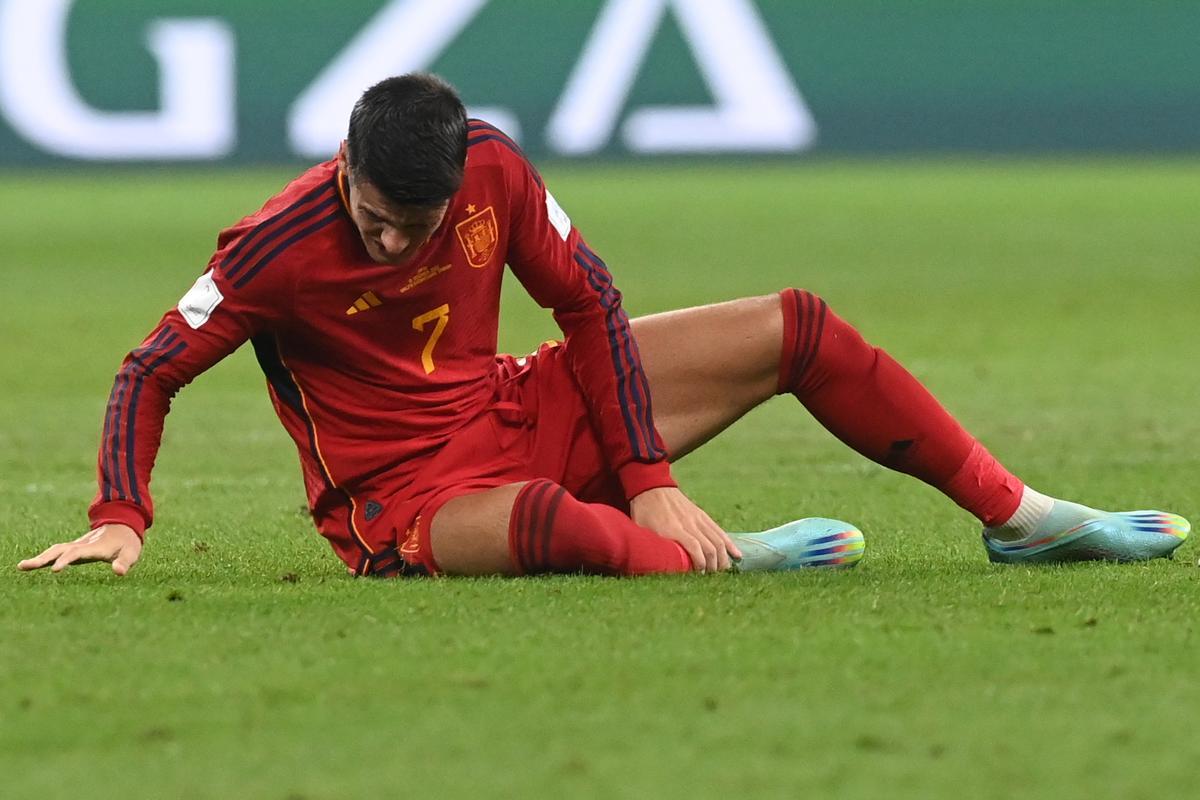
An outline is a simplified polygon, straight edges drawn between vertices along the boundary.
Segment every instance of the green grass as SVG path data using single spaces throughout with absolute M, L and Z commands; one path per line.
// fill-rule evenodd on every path
M 1200 591 L 1193 543 L 1173 563 L 1033 569 L 988 566 L 973 521 L 929 488 L 875 467 L 838 445 L 789 400 L 775 400 L 676 468 L 685 488 L 728 528 L 758 527 L 803 514 L 855 520 L 869 537 L 866 561 L 851 573 L 624 580 L 580 578 L 354 582 L 306 521 L 295 450 L 273 417 L 253 357 L 240 352 L 179 395 L 168 425 L 154 483 L 159 512 L 141 564 L 123 581 L 97 565 L 56 575 L 0 570 L 0 796 L 328 798 L 401 795 L 452 797 L 1192 797 L 1200 752 L 1194 730 Z M 1200 296 L 1200 161 L 1120 163 L 876 163 L 548 170 L 555 193 L 615 271 L 633 314 L 799 285 L 813 289 L 916 372 L 997 455 L 1038 488 L 1107 507 L 1164 507 L 1200 519 L 1197 300 Z M 118 362 L 202 271 L 218 228 L 255 206 L 288 177 L 282 173 L 58 173 L 8 176 L 0 186 L 0 563 L 14 561 L 85 528 L 103 405 Z M 501 344 L 524 351 L 555 330 L 529 301 L 507 294 Z

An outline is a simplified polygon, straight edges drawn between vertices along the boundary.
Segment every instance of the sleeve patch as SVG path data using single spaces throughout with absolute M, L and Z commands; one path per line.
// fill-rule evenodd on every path
M 210 270 L 200 277 L 179 302 L 177 308 L 184 319 L 192 329 L 198 329 L 209 320 L 212 313 L 224 298 L 213 279 L 213 270 Z
M 547 188 L 546 193 L 546 206 L 549 221 L 564 241 L 569 237 L 571 226 L 571 221 L 568 215 L 557 202 L 549 190 Z

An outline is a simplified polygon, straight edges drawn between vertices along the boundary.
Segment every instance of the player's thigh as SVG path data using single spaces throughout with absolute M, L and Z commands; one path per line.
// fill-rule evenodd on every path
M 754 407 L 773 396 L 777 384 L 783 325 L 778 294 L 654 314 L 631 321 L 650 388 L 656 425 L 673 459 L 683 456 L 720 432 Z
M 469 576 L 474 575 L 517 574 L 509 554 L 508 540 L 509 521 L 514 501 L 524 483 L 513 483 L 451 498 L 434 511 L 430 527 L 430 545 L 434 559 L 443 574 Z

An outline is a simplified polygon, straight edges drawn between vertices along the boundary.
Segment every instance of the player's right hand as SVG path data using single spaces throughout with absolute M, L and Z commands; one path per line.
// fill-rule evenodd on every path
M 634 522 L 680 544 L 689 555 L 695 572 L 725 571 L 730 565 L 730 556 L 741 558 L 741 552 L 727 534 L 701 509 L 676 487 L 662 487 L 648 490 L 634 497 L 630 503 L 630 515 Z
M 72 564 L 102 561 L 111 563 L 113 572 L 120 576 L 125 575 L 139 559 L 142 548 L 142 540 L 132 528 L 121 524 L 107 524 L 100 526 L 71 542 L 55 544 L 36 556 L 19 562 L 18 567 L 22 571 L 36 570 L 49 565 L 55 574 Z

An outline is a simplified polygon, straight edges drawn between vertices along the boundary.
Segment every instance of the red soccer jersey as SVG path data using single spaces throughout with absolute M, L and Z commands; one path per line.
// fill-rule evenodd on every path
M 346 186 L 334 160 L 309 169 L 256 212 L 222 233 L 206 273 L 122 364 L 109 399 L 98 463 L 100 489 L 89 514 L 92 525 L 119 521 L 141 532 L 151 524 L 153 511 L 148 485 L 170 399 L 182 386 L 250 339 L 266 376 L 275 411 L 298 447 L 310 507 L 317 525 L 345 561 L 354 567 L 364 555 L 395 543 L 365 541 L 352 522 L 355 501 L 382 486 L 405 486 L 420 464 L 488 406 L 494 394 L 500 288 L 505 262 L 540 306 L 551 308 L 569 342 L 573 373 L 588 399 L 592 423 L 603 443 L 610 465 L 630 498 L 648 488 L 673 485 L 663 444 L 653 425 L 648 388 L 619 294 L 605 265 L 585 243 L 514 143 L 491 125 L 472 120 L 464 180 L 438 230 L 409 263 L 399 267 L 371 262 L 346 208 Z

